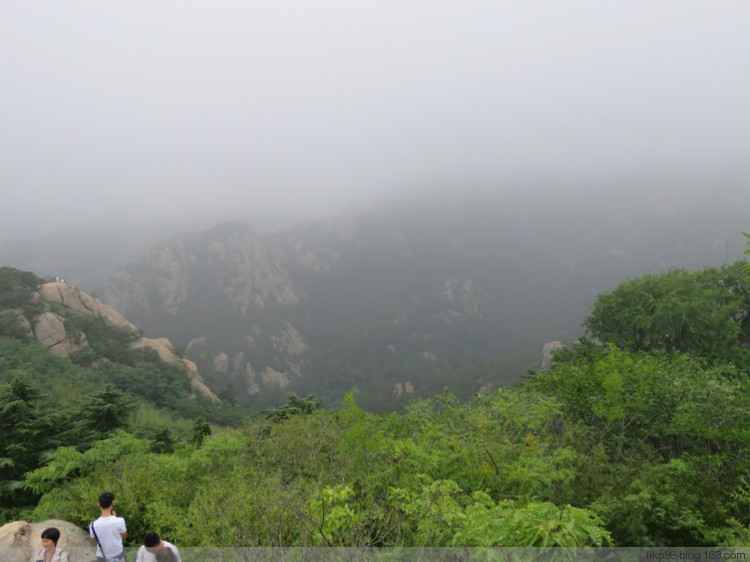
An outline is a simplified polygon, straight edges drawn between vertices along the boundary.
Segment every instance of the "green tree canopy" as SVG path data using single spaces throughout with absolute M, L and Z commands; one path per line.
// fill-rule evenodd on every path
M 622 282 L 615 290 L 600 295 L 584 325 L 589 335 L 603 342 L 613 343 L 622 349 L 633 351 L 657 351 L 680 352 L 704 358 L 715 364 L 732 362 L 743 368 L 750 366 L 750 284 L 742 262 L 732 265 L 689 272 L 681 269 L 674 269 L 662 274 L 649 274 Z
M 19 507 L 27 505 L 32 499 L 22 486 L 23 477 L 26 472 L 37 467 L 45 450 L 55 446 L 55 415 L 44 415 L 39 406 L 39 400 L 42 395 L 42 390 L 33 383 L 28 373 L 18 370 L 9 372 L 10 382 L 0 385 L 0 517 L 5 509 L 16 513 Z

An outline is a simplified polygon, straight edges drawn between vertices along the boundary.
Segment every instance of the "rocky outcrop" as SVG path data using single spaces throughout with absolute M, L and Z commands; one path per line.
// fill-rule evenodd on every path
M 220 225 L 207 231 L 181 235 L 150 247 L 137 262 L 116 273 L 101 290 L 103 300 L 150 331 L 156 328 L 148 323 L 157 317 L 175 329 L 167 336 L 186 342 L 185 351 L 219 386 L 239 384 L 244 387 L 241 392 L 253 397 L 270 389 L 287 388 L 295 378 L 301 377 L 309 346 L 292 320 L 277 321 L 277 314 L 295 316 L 296 307 L 306 295 L 296 287 L 290 271 L 328 273 L 341 262 L 342 247 L 355 243 L 355 232 L 351 224 L 332 222 L 329 227 L 303 228 L 287 235 L 263 237 L 246 224 L 232 223 Z M 227 319 L 207 329 L 204 321 L 212 318 Z
M 265 386 L 277 385 L 279 388 L 284 389 L 288 387 L 289 383 L 289 379 L 286 375 L 275 370 L 269 367 L 267 367 L 260 375 L 264 385 Z
M 213 362 L 213 371 L 224 373 L 228 372 L 229 366 L 229 357 L 226 352 L 222 352 L 214 357 Z
M 291 381 L 289 376 L 270 367 L 266 367 L 264 371 L 257 373 L 254 371 L 250 363 L 246 363 L 245 382 L 247 386 L 247 391 L 250 396 L 254 396 L 260 393 L 262 388 L 273 388 L 286 389 L 289 385 Z
M 276 252 L 284 255 L 285 262 L 318 273 L 328 272 L 340 264 L 342 257 L 341 247 L 355 243 L 356 237 L 356 229 L 350 221 L 339 220 L 333 222 L 302 225 L 279 234 L 271 241 Z
M 460 307 L 462 312 L 474 317 L 481 318 L 483 313 L 481 312 L 485 291 L 480 288 L 474 280 L 470 278 L 460 279 L 455 274 L 444 280 L 442 294 L 452 305 Z
M 47 312 L 34 317 L 33 333 L 37 340 L 44 345 L 54 354 L 60 357 L 64 357 L 86 345 L 86 339 L 85 334 L 80 334 L 74 339 L 69 338 L 65 328 L 64 320 L 59 316 L 51 312 Z
M 271 336 L 271 340 L 274 347 L 288 356 L 297 356 L 308 350 L 308 346 L 302 339 L 300 335 L 291 323 L 285 322 L 282 329 L 278 333 Z
M 204 297 L 208 294 L 226 301 L 236 310 L 245 315 L 252 306 L 263 309 L 271 304 L 286 305 L 296 304 L 299 300 L 293 285 L 282 263 L 283 255 L 278 247 L 269 243 L 246 224 L 225 224 L 203 233 L 178 236 L 167 242 L 152 246 L 142 257 L 137 266 L 122 270 L 112 277 L 103 290 L 103 300 L 127 314 L 145 314 L 155 310 L 177 315 L 191 300 L 195 294 Z
M 50 302 L 59 302 L 67 308 L 75 312 L 96 316 L 103 318 L 108 325 L 127 328 L 133 331 L 137 331 L 137 328 L 123 316 L 113 308 L 104 304 L 87 293 L 62 282 L 53 282 L 42 285 L 40 289 L 41 295 Z
M 392 395 L 395 397 L 400 397 L 403 395 L 409 396 L 414 394 L 415 388 L 411 382 L 408 381 L 404 383 L 398 382 L 394 384 Z
M 258 378 L 251 364 L 249 362 L 246 364 L 246 368 L 244 378 L 244 382 L 249 396 L 254 396 L 258 395 L 261 391 L 260 385 L 258 381 Z
M 270 303 L 285 305 L 297 304 L 298 299 L 291 281 L 282 263 L 282 258 L 264 239 L 250 228 L 244 225 L 234 224 L 215 229 L 208 238 L 204 260 L 211 270 L 224 273 L 216 276 L 215 283 L 232 304 L 244 314 L 252 303 L 262 310 Z
M 179 357 L 176 353 L 170 341 L 165 338 L 154 339 L 142 337 L 130 344 L 130 349 L 152 348 L 157 352 L 161 360 L 167 363 L 179 366 L 185 370 L 190 378 L 192 388 L 198 393 L 208 397 L 216 401 L 220 400 L 203 382 L 198 373 L 196 364 L 189 360 Z
M 148 347 L 156 351 L 162 361 L 172 364 L 181 364 L 185 365 L 186 361 L 181 361 L 179 357 L 177 357 L 170 341 L 165 338 L 161 338 L 155 339 L 142 337 L 130 344 L 130 349 L 140 349 Z
M 67 551 L 71 560 L 73 560 L 73 552 L 80 559 L 94 559 L 94 546 L 85 531 L 73 524 L 65 521 L 55 519 L 36 523 L 29 523 L 25 521 L 16 521 L 0 526 L 0 559 L 4 562 L 25 562 L 36 559 L 32 556 L 41 548 L 41 533 L 46 529 L 52 527 L 57 528 L 61 534 L 57 546 Z
M 99 317 L 109 326 L 121 328 L 137 333 L 139 329 L 113 308 L 104 304 L 87 293 L 61 282 L 54 282 L 41 285 L 39 293 L 47 303 L 58 303 L 73 312 Z M 87 343 L 86 335 L 82 333 L 68 334 L 63 317 L 50 310 L 35 317 L 31 326 L 36 339 L 56 355 L 63 357 L 83 348 Z M 185 371 L 191 382 L 194 391 L 217 401 L 218 397 L 205 385 L 198 373 L 195 363 L 178 356 L 169 340 L 165 338 L 155 339 L 140 337 L 130 344 L 130 349 L 152 348 L 157 352 L 162 361 L 179 366 Z
M 549 369 L 552 365 L 554 357 L 554 352 L 564 347 L 564 344 L 560 341 L 555 340 L 544 344 L 542 350 L 542 361 L 541 365 L 540 370 L 545 370 Z

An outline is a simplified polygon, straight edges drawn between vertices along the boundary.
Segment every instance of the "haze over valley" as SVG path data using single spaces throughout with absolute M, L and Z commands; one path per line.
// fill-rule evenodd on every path
M 337 403 L 349 389 L 359 388 L 362 406 L 381 411 L 397 408 L 415 396 L 428 396 L 445 388 L 464 397 L 517 382 L 526 371 L 540 366 L 542 345 L 551 341 L 571 342 L 582 335 L 581 324 L 598 294 L 612 289 L 626 277 L 666 271 L 674 267 L 692 269 L 734 262 L 744 249 L 741 231 L 750 213 L 750 196 L 740 185 L 711 190 L 687 182 L 671 188 L 654 179 L 644 179 L 639 187 L 574 198 L 564 192 L 527 186 L 501 194 L 481 189 L 436 190 L 390 198 L 360 211 L 262 234 L 245 222 L 222 223 L 207 229 L 159 235 L 119 238 L 123 230 L 63 234 L 42 240 L 0 244 L 3 262 L 48 277 L 63 275 L 68 283 L 93 292 L 151 337 L 166 337 L 181 348 L 219 396 L 261 408 L 279 404 L 286 392 L 320 395 L 330 405 Z M 23 250 L 33 243 L 38 250 L 28 262 Z M 131 255 L 130 261 L 117 263 L 114 257 Z

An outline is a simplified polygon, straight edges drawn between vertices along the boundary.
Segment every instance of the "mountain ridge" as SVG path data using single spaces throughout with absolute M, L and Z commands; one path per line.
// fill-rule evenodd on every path
M 67 357 L 85 348 L 88 344 L 88 338 L 85 332 L 66 327 L 66 312 L 84 315 L 103 321 L 106 326 L 130 332 L 133 336 L 128 348 L 132 350 L 148 348 L 154 350 L 162 361 L 180 368 L 189 380 L 193 391 L 215 401 L 220 401 L 203 381 L 194 362 L 178 356 L 171 342 L 166 338 L 145 338 L 134 325 L 113 308 L 104 304 L 84 291 L 62 282 L 49 282 L 40 285 L 30 298 L 38 304 L 40 309 L 39 313 L 29 318 L 12 309 L 3 311 L 3 316 L 13 314 L 20 329 L 17 335 L 32 337 L 47 348 L 50 352 L 59 357 Z
M 646 207 L 623 196 L 604 213 L 602 199 L 589 203 L 557 194 L 542 202 L 523 192 L 509 197 L 451 197 L 402 200 L 356 216 L 304 224 L 274 234 L 260 235 L 248 224 L 232 222 L 155 244 L 139 260 L 120 270 L 102 290 L 102 299 L 125 312 L 149 332 L 165 334 L 185 347 L 186 353 L 219 387 L 224 386 L 242 400 L 258 404 L 278 402 L 282 393 L 291 390 L 334 398 L 356 385 L 378 409 L 391 402 L 397 388 L 412 388 L 419 394 L 434 392 L 447 383 L 463 395 L 510 383 L 538 364 L 524 364 L 475 382 L 457 374 L 468 367 L 553 340 L 573 340 L 580 334 L 580 319 L 594 297 L 626 276 L 660 268 L 702 266 L 727 253 L 715 243 L 734 223 L 738 234 L 749 206 L 746 198 L 722 198 L 723 223 L 711 222 L 718 211 L 693 191 L 679 200 L 657 190 L 644 200 Z

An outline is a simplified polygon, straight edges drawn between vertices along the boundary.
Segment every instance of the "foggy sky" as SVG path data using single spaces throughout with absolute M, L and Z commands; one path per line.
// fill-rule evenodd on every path
M 656 171 L 681 177 L 713 173 L 750 179 L 750 3 L 744 0 L 484 1 L 405 0 L 351 1 L 152 1 L 104 2 L 6 0 L 0 4 L 0 239 L 24 238 L 80 223 L 109 220 L 193 217 L 197 223 L 239 218 L 261 221 L 290 221 L 329 213 L 360 198 L 437 182 L 460 187 L 474 181 L 501 187 L 517 178 L 578 180 L 592 178 L 604 190 L 610 178 Z

